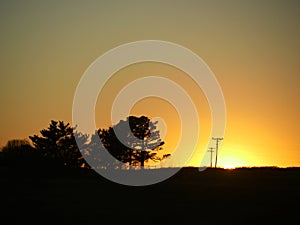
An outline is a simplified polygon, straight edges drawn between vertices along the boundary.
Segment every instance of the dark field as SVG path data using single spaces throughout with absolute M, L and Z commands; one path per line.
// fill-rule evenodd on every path
M 65 170 L 48 171 L 38 170 L 10 169 L 1 167 L 1 224 L 276 224 L 300 224 L 300 169 L 296 168 L 283 169 L 269 168 L 258 168 L 229 170 L 215 169 L 209 169 L 198 173 L 198 169 L 186 168 L 164 182 L 155 185 L 140 187 L 133 187 L 120 185 L 110 182 L 91 171 Z

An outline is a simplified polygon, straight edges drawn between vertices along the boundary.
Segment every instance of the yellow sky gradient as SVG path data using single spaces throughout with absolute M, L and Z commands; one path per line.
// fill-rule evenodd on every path
M 73 97 L 77 85 L 83 73 L 96 58 L 105 52 L 121 44 L 139 40 L 152 39 L 169 41 L 185 46 L 200 56 L 208 65 L 216 76 L 223 91 L 227 109 L 227 126 L 219 157 L 219 166 L 300 166 L 300 146 L 299 142 L 300 82 L 300 1 L 294 1 L 178 1 L 173 1 L 51 1 L 8 1 L 0 3 L 0 48 L 0 103 L 1 107 L 0 128 L 0 146 L 5 145 L 8 140 L 16 138 L 26 138 L 46 127 L 51 119 L 62 120 L 71 122 Z M 116 91 L 133 78 L 154 73 L 170 78 L 185 87 L 193 99 L 200 100 L 197 104 L 202 132 L 198 150 L 188 165 L 199 166 L 200 156 L 205 150 L 205 139 L 209 133 L 210 125 L 208 118 L 210 114 L 206 100 L 200 90 L 182 74 L 173 67 L 151 63 L 133 65 L 118 72 L 106 87 L 103 100 L 99 97 L 96 109 L 96 121 L 99 126 L 108 126 L 107 116 L 109 112 L 109 103 Z M 171 152 L 177 140 L 178 119 L 172 107 L 158 99 L 145 99 L 134 107 L 131 113 L 151 116 L 168 114 L 166 121 L 168 128 L 165 150 Z M 164 106 L 157 108 L 158 103 Z

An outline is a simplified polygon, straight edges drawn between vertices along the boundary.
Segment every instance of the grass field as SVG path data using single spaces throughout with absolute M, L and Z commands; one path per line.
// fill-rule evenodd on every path
M 214 169 L 208 169 L 199 173 L 197 168 L 185 168 L 172 177 L 165 181 L 154 185 L 138 187 L 125 186 L 110 182 L 92 171 L 62 170 L 48 171 L 1 167 L 1 220 L 6 222 L 0 224 L 276 224 L 300 224 L 300 169 L 296 168 L 283 169 L 275 168 L 244 168 L 232 170 Z

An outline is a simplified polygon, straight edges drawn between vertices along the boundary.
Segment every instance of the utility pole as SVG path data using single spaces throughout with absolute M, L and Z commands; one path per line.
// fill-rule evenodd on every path
M 212 169 L 212 155 L 214 151 L 213 149 L 216 149 L 214 147 L 210 147 L 208 151 L 209 153 L 210 151 L 210 166 Z
M 214 138 L 213 136 L 212 140 L 216 140 L 216 152 L 215 156 L 216 154 L 215 165 L 215 169 L 217 166 L 217 161 L 218 151 L 219 143 L 222 139 L 223 141 L 223 138 Z

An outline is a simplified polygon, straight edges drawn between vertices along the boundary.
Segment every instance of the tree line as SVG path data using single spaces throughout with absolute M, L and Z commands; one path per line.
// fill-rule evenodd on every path
M 170 156 L 170 154 L 165 154 L 160 157 L 158 153 L 163 149 L 164 142 L 160 137 L 160 132 L 157 128 L 157 122 L 152 122 L 148 117 L 144 116 L 139 117 L 133 116 L 128 116 L 126 120 L 122 120 L 117 124 L 106 129 L 99 129 L 90 137 L 85 134 L 74 132 L 75 129 L 70 124 L 63 121 L 59 121 L 51 120 L 47 128 L 41 130 L 39 134 L 29 136 L 29 140 L 11 140 L 1 149 L 1 158 L 3 163 L 15 163 L 21 165 L 40 163 L 47 164 L 53 164 L 66 167 L 75 168 L 91 168 L 96 166 L 104 169 L 111 168 L 120 168 L 126 166 L 132 166 L 143 167 L 147 161 L 160 161 Z M 103 151 L 107 151 L 116 159 L 112 162 L 107 162 L 102 156 Z M 94 142 L 95 139 L 100 140 L 102 144 L 95 146 L 98 142 Z M 86 158 L 88 158 L 92 165 L 87 164 Z M 115 130 L 121 135 L 121 139 L 117 136 Z M 126 129 L 129 123 L 130 130 Z M 80 150 L 78 147 L 78 142 L 80 142 Z

